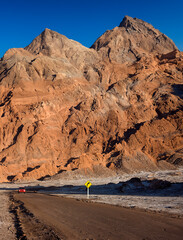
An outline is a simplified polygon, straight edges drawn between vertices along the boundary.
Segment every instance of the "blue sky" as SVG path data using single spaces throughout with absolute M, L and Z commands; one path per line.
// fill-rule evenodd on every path
M 92 45 L 94 41 L 106 31 L 119 25 L 125 15 L 136 17 L 148 22 L 172 39 L 180 50 L 183 51 L 183 0 L 165 0 L 154 1 L 148 0 L 130 0 L 132 1 L 114 0 L 111 1 L 107 0 L 95 0 L 91 1 L 87 0 L 77 0 L 79 1 L 67 0 L 62 1 L 56 0 L 33 0 L 29 1 L 21 0 L 0 1 L 1 28 L 0 29 L 0 57 L 2 57 L 9 48 L 18 47 L 25 47 L 46 28 L 51 29 L 79 42 L 88 47 Z

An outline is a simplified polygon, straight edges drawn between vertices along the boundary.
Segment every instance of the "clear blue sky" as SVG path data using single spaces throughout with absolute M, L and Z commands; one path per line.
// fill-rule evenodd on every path
M 71 0 L 28 0 L 13 0 L 5 1 L 0 1 L 0 14 L 1 18 L 0 39 L 0 58 L 4 55 L 5 51 L 14 47 L 25 47 L 38 35 L 46 28 L 51 29 L 79 42 L 88 47 L 92 45 L 95 40 L 107 30 L 111 29 L 119 25 L 125 15 L 136 17 L 148 22 L 172 39 L 180 50 L 183 51 L 183 0 L 153 0 L 124 0 L 104 0 L 91 0 L 79 0 L 75 1 Z

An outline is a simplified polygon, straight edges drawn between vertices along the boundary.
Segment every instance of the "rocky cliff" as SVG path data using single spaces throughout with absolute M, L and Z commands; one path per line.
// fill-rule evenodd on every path
M 183 55 L 169 38 L 144 21 L 126 16 L 118 27 L 103 34 L 89 49 L 74 41 L 56 32 L 46 29 L 24 49 L 9 49 L 0 62 L 0 181 L 40 179 L 67 171 L 77 171 L 77 169 L 94 169 L 95 165 L 107 170 L 127 172 L 145 170 L 153 170 L 175 168 L 183 163 L 183 61 Z

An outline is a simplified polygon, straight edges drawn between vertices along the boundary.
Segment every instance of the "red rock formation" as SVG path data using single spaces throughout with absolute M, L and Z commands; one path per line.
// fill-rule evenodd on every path
M 24 179 L 40 179 L 68 170 L 85 169 L 100 166 L 114 170 L 130 171 L 151 170 L 174 168 L 183 163 L 183 121 L 182 111 L 183 103 L 183 54 L 177 50 L 173 42 L 149 24 L 137 19 L 125 17 L 120 26 L 102 35 L 94 44 L 93 49 L 89 49 L 74 41 L 60 34 L 47 29 L 28 46 L 24 49 L 9 49 L 0 62 L 0 177 L 0 181 Z

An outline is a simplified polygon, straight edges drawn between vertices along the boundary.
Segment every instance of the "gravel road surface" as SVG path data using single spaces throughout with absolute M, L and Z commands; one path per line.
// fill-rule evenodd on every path
M 23 235 L 30 239 L 35 239 L 39 235 L 39 239 L 80 239 L 100 239 L 104 240 L 107 239 L 114 240 L 112 239 L 137 240 L 152 240 L 156 239 L 159 240 L 163 239 L 170 240 L 174 239 L 175 240 L 182 239 L 183 231 L 183 219 L 178 217 L 160 213 L 147 212 L 137 209 L 129 209 L 106 204 L 94 203 L 84 200 L 68 199 L 61 197 L 47 195 L 34 193 L 28 193 L 24 194 L 14 194 L 15 203 L 21 205 L 20 209 L 24 215 L 20 216 Z M 26 222 L 26 217 L 34 217 L 34 221 L 30 224 L 30 219 Z M 32 230 L 34 223 L 36 227 Z M 35 235 L 34 236 L 30 235 L 30 232 Z M 47 234 L 49 238 L 45 238 Z M 40 230 L 38 226 L 40 223 Z

